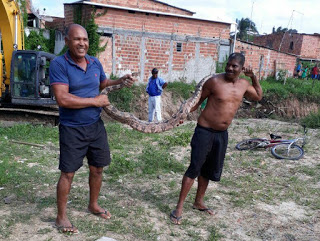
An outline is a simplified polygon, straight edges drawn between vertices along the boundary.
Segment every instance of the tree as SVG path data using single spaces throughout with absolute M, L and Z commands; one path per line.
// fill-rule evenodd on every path
M 237 38 L 241 40 L 248 41 L 252 41 L 253 37 L 253 35 L 258 34 L 258 29 L 257 31 L 256 25 L 253 21 L 248 18 L 243 18 L 240 20 L 237 19 L 236 21 L 238 25 L 237 30 L 238 28 Z
M 98 10 L 94 7 L 93 6 L 90 18 L 84 18 L 83 15 L 83 6 L 81 5 L 75 5 L 74 9 L 74 23 L 76 23 L 82 25 L 86 29 L 88 36 L 89 41 L 89 45 L 88 54 L 93 56 L 97 56 L 100 53 L 104 51 L 107 45 L 107 42 L 104 46 L 100 46 L 100 39 L 101 35 L 98 32 L 98 26 L 95 22 L 95 18 L 102 15 L 106 14 L 106 11 L 100 14 L 96 14 L 96 10 Z M 67 49 L 68 48 L 64 48 L 61 52 L 60 54 L 64 53 Z
M 46 46 L 49 44 L 49 40 L 45 39 L 43 35 L 43 30 L 38 31 L 40 32 L 32 31 L 30 31 L 30 33 L 28 37 L 26 37 L 25 42 L 25 49 L 28 50 L 39 50 L 40 46 L 42 51 L 48 52 L 50 51 L 48 47 Z
M 297 33 L 299 32 L 295 29 L 282 28 L 280 25 L 276 30 L 274 26 L 272 32 L 273 33 L 284 33 L 286 32 L 291 33 Z

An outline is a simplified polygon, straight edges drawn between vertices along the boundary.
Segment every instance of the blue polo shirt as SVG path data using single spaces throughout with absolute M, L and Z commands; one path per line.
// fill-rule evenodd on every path
M 50 74 L 50 84 L 53 85 L 60 84 L 69 86 L 69 93 L 82 98 L 93 98 L 99 95 L 99 89 L 100 83 L 106 79 L 106 77 L 101 64 L 97 58 L 87 55 L 85 56 L 87 63 L 87 70 L 85 71 L 72 60 L 68 50 L 67 53 L 54 59 L 50 63 L 49 76 Z M 92 124 L 99 120 L 102 108 L 94 107 L 90 107 L 78 109 L 72 109 L 59 107 L 60 123 L 63 125 L 75 127 L 80 126 L 84 126 Z

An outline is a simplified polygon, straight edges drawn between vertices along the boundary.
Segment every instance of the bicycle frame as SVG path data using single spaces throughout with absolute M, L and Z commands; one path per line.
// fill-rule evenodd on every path
M 296 139 L 283 140 L 279 139 L 281 140 L 272 139 L 268 140 L 266 139 L 261 139 L 264 141 L 256 147 L 259 147 L 270 148 L 276 145 L 281 144 L 286 144 L 290 145 L 287 147 L 291 148 L 292 145 L 297 143 L 300 140 L 304 141 L 303 142 L 302 147 L 303 147 L 305 140 L 305 138 L 294 138 Z

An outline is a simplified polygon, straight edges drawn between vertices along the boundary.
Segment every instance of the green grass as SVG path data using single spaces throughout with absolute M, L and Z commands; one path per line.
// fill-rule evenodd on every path
M 116 107 L 121 110 L 126 112 L 130 112 L 132 110 L 133 106 L 133 105 L 137 99 L 145 89 L 145 86 L 141 85 L 135 85 L 130 88 L 123 88 L 119 90 L 111 92 L 108 95 L 110 102 Z
M 311 113 L 307 116 L 301 119 L 301 124 L 303 124 L 310 128 L 320 128 L 320 110 L 316 113 Z
M 315 80 L 314 85 L 312 80 L 304 80 L 292 78 L 287 78 L 285 86 L 282 81 L 278 81 L 273 78 L 268 78 L 260 82 L 264 93 L 264 97 L 271 97 L 275 96 L 279 99 L 283 99 L 295 97 L 301 100 L 307 100 L 319 103 L 320 99 L 320 82 Z
M 270 100 L 275 104 L 286 99 L 291 99 L 296 98 L 301 101 L 308 101 L 316 103 L 320 103 L 320 81 L 304 80 L 292 78 L 288 78 L 285 85 L 282 80 L 280 81 L 270 77 L 261 81 L 260 81 L 263 91 L 265 99 Z M 137 109 L 136 103 L 140 100 L 141 96 L 145 94 L 146 85 L 135 85 L 131 88 L 124 88 L 110 93 L 109 98 L 112 104 L 120 110 L 133 113 L 141 110 Z M 173 104 L 176 104 L 179 99 L 188 99 L 192 94 L 196 86 L 196 82 L 189 84 L 179 81 L 169 83 L 166 89 L 167 92 L 171 92 L 173 99 Z M 317 113 L 312 113 L 308 116 L 302 119 L 302 123 L 311 128 L 320 128 L 320 112 Z M 279 119 L 283 118 L 273 114 L 269 118 Z M 243 76 L 241 77 L 248 78 Z
M 220 240 L 225 236 L 221 234 L 220 234 L 218 230 L 215 226 L 213 226 L 209 227 L 209 230 L 208 230 L 210 234 L 207 240 L 208 241 L 216 241 Z
M 195 90 L 196 84 L 197 83 L 193 82 L 190 84 L 185 83 L 177 81 L 173 82 L 168 83 L 167 90 L 172 92 L 175 95 L 183 98 L 184 99 L 188 99 L 191 95 L 191 93 Z
M 165 146 L 187 146 L 190 144 L 191 138 L 190 138 L 192 134 L 193 130 L 191 129 L 188 131 L 183 131 L 174 133 L 174 135 L 169 135 L 165 136 L 160 140 L 159 144 Z
M 85 240 L 95 240 L 107 234 L 120 240 L 156 240 L 160 236 L 188 240 L 222 240 L 230 237 L 230 230 L 237 224 L 226 215 L 222 225 L 214 219 L 208 221 L 208 216 L 195 212 L 191 208 L 196 191 L 196 184 L 192 187 L 186 200 L 183 216 L 183 224 L 179 227 L 171 226 L 168 215 L 175 205 L 179 195 L 182 176 L 189 163 L 190 153 L 190 143 L 195 125 L 194 122 L 187 123 L 168 132 L 156 134 L 143 134 L 117 123 L 110 122 L 106 124 L 112 156 L 111 166 L 105 169 L 99 204 L 113 214 L 112 222 L 104 222 L 85 212 L 88 202 L 88 167 L 86 163 L 76 174 L 69 198 L 68 213 L 73 222 L 80 230 Z M 257 130 L 261 133 L 268 133 L 271 127 L 263 121 L 258 124 L 250 123 L 250 128 L 246 128 L 247 120 L 236 120 L 241 124 L 230 127 L 230 140 L 222 178 L 219 184 L 210 185 L 207 191 L 205 202 L 219 212 L 233 213 L 241 210 L 241 215 L 247 213 L 257 204 L 278 205 L 283 202 L 293 202 L 300 207 L 313 212 L 320 208 L 320 199 L 317 185 L 320 181 L 320 164 L 309 164 L 303 158 L 300 162 L 274 159 L 268 150 L 242 152 L 234 150 L 234 146 L 239 140 L 239 127 L 245 133 L 253 134 Z M 60 173 L 57 169 L 59 156 L 58 147 L 58 128 L 35 126 L 30 124 L 11 127 L 0 127 L 0 188 L 0 200 L 12 194 L 16 196 L 9 205 L 0 202 L 0 208 L 4 213 L 0 222 L 0 239 L 12 238 L 16 231 L 14 225 L 31 225 L 34 220 L 44 220 L 54 221 L 56 212 L 56 204 L 55 187 Z M 294 135 L 301 132 L 301 127 L 289 124 L 277 129 L 283 133 Z M 54 149 L 42 148 L 14 143 L 10 140 L 22 140 L 29 143 L 45 144 Z M 42 226 L 36 231 L 38 235 L 47 235 L 49 241 L 55 231 Z M 318 145 L 317 138 L 309 143 L 306 155 L 310 155 Z M 318 130 L 313 130 L 315 137 L 320 135 Z M 312 217 L 306 217 L 305 223 L 309 223 Z M 252 238 L 258 238 L 256 233 L 251 233 Z
M 165 148 L 161 149 L 157 149 L 155 146 L 147 145 L 143 150 L 141 156 L 140 154 L 139 160 L 141 160 L 140 169 L 142 170 L 142 174 L 160 174 L 163 172 L 173 171 L 176 172 L 182 172 L 184 169 L 184 165 L 180 163 L 178 163 L 174 160 L 173 156 L 168 153 L 165 152 Z
M 15 140 L 24 141 L 28 143 L 33 143 L 47 145 L 52 145 L 52 143 L 57 143 L 58 139 L 58 132 L 57 128 L 47 127 L 40 125 L 29 125 L 25 124 L 6 128 L 0 128 L 0 140 L 2 144 L 0 146 L 0 185 L 4 185 L 7 184 L 11 186 L 19 186 L 17 190 L 23 189 L 25 185 L 27 185 L 28 181 L 36 181 L 39 177 L 48 183 L 51 179 L 46 177 L 46 173 L 40 171 L 38 164 L 45 165 L 50 159 L 55 157 L 54 152 L 44 156 L 37 155 L 37 151 L 43 151 L 42 148 L 16 143 L 12 143 L 11 140 Z M 36 165 L 25 170 L 25 166 L 34 163 Z
M 122 111 L 129 112 L 135 112 L 136 104 L 139 100 L 140 102 L 141 95 L 146 93 L 146 86 L 144 83 L 139 85 L 134 85 L 130 88 L 123 88 L 119 90 L 111 92 L 108 95 L 110 102 L 117 108 Z M 167 87 L 165 91 L 171 92 L 173 96 L 173 102 L 177 101 L 179 98 L 188 99 L 192 94 L 196 86 L 195 81 L 191 84 L 175 81 L 177 82 L 170 82 Z
M 22 124 L 23 125 L 19 125 L 6 128 L 0 128 L 0 136 L 5 139 L 24 141 L 28 140 L 31 143 L 44 144 L 42 143 L 51 142 L 58 143 L 58 127 L 46 127 L 42 125 L 38 125 Z

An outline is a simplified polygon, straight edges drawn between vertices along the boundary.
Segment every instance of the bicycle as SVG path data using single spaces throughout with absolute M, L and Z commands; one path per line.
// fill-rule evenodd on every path
M 305 126 L 303 126 L 304 130 L 304 137 L 286 140 L 280 139 L 283 137 L 272 134 L 270 134 L 270 139 L 262 138 L 255 138 L 244 140 L 240 142 L 236 145 L 236 149 L 241 150 L 239 151 L 246 150 L 250 150 L 258 148 L 271 148 L 272 155 L 278 159 L 284 159 L 297 160 L 303 157 L 304 153 L 303 147 L 306 142 L 306 135 L 307 131 Z M 297 143 L 302 142 L 301 146 Z

